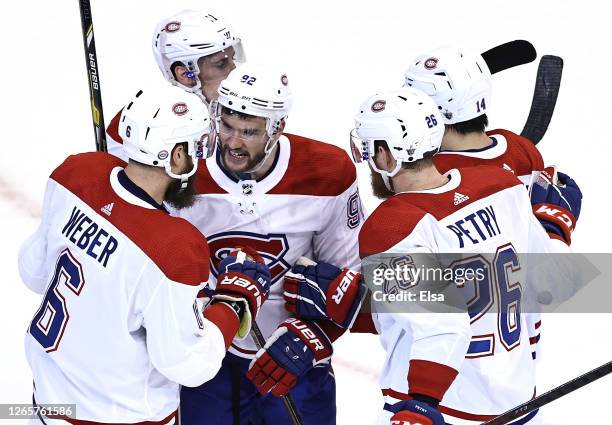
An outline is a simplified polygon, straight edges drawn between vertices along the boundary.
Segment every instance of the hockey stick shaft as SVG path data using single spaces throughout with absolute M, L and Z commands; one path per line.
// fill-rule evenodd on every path
M 563 65 L 563 59 L 557 56 L 546 55 L 541 58 L 538 68 L 531 107 L 527 120 L 521 133 L 521 135 L 537 145 L 544 136 L 550 123 L 555 107 L 560 87 Z
M 295 404 L 295 402 L 290 394 L 281 397 L 286 408 L 292 421 L 293 425 L 304 425 L 304 423 Z M 256 322 L 253 319 L 251 330 L 251 335 L 253 338 L 258 349 L 264 348 L 265 343 L 265 339 L 258 326 Z
M 103 115 L 101 91 L 99 69 L 95 46 L 95 42 L 90 0 L 79 0 L 80 13 L 87 71 L 88 75 L 90 99 L 91 105 L 93 125 L 95 134 L 96 150 L 106 152 L 107 150 L 104 119 Z
M 514 420 L 531 412 L 578 389 L 607 375 L 612 373 L 612 361 L 611 361 L 553 389 L 494 418 L 484 423 L 483 425 L 502 425 Z

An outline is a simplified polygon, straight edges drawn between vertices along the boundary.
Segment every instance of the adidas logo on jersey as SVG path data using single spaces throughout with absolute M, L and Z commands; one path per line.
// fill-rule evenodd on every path
M 460 204 L 470 199 L 469 196 L 461 194 L 462 193 L 456 192 L 454 194 L 454 204 L 455 206 Z
M 102 212 L 108 216 L 110 216 L 112 212 L 113 206 L 114 208 L 114 203 L 109 203 L 101 208 L 101 212 Z

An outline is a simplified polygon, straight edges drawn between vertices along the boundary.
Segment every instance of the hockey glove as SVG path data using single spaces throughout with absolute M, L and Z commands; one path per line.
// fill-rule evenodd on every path
M 405 400 L 385 408 L 394 413 L 390 421 L 390 425 L 409 425 L 413 424 L 430 425 L 445 425 L 444 418 L 440 412 L 428 404 L 420 401 L 412 400 Z
M 219 274 L 212 302 L 242 303 L 244 308 L 244 314 L 240 315 L 241 324 L 236 338 L 243 339 L 249 334 L 252 322 L 256 319 L 259 310 L 267 298 L 270 289 L 271 277 L 269 269 L 264 263 L 263 258 L 250 248 L 241 248 L 241 250 L 233 252 L 220 262 L 218 270 Z
M 550 166 L 532 177 L 529 189 L 530 198 L 534 213 L 551 238 L 563 240 L 567 245 L 571 245 L 571 236 L 580 213 L 582 196 L 580 189 L 574 180 L 565 174 L 556 172 L 555 167 Z
M 298 377 L 317 365 L 327 361 L 331 356 L 333 351 L 331 342 L 325 334 L 316 324 L 293 318 L 289 318 L 279 325 L 277 329 L 270 337 L 263 348 L 259 350 L 252 362 L 246 375 L 258 389 L 263 396 L 271 391 L 274 396 L 285 396 L 295 384 Z
M 284 290 L 285 308 L 299 317 L 314 320 L 320 319 L 331 320 L 342 328 L 350 328 L 359 312 L 363 299 L 367 291 L 366 287 L 362 282 L 362 275 L 347 269 L 342 270 L 337 267 L 327 263 L 321 262 L 317 264 L 310 260 L 303 258 L 284 276 Z

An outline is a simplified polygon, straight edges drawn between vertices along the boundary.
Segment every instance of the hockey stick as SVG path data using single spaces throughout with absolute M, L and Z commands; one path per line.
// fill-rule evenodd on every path
M 304 423 L 295 404 L 295 402 L 290 394 L 286 394 L 288 395 L 281 396 L 293 424 L 294 425 L 304 425 Z M 264 348 L 265 343 L 265 339 L 262 334 L 260 329 L 255 321 L 253 320 L 251 330 L 251 335 L 258 349 Z
M 532 62 L 536 59 L 537 55 L 535 48 L 531 43 L 525 40 L 514 40 L 494 47 L 481 54 L 489 69 L 492 74 L 517 66 Z
M 80 13 L 87 71 L 88 73 L 89 87 L 93 125 L 95 134 L 96 150 L 106 152 L 107 150 L 104 119 L 103 114 L 99 70 L 96 52 L 90 1 L 88 0 L 79 0 Z
M 557 56 L 546 55 L 541 58 L 538 68 L 533 98 L 529 114 L 521 135 L 529 140 L 536 145 L 541 141 L 551 121 L 557 99 L 561 81 L 563 65 L 563 59 Z
M 492 419 L 482 424 L 485 425 L 502 425 L 527 414 L 582 387 L 611 373 L 612 373 L 612 361 L 611 361 L 555 388 Z

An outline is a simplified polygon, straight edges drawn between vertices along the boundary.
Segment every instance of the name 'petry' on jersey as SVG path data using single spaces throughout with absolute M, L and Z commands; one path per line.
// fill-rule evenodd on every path
M 196 181 L 197 200 L 194 206 L 176 213 L 196 226 L 207 237 L 211 258 L 211 287 L 214 287 L 218 263 L 236 247 L 248 245 L 257 250 L 265 260 L 271 271 L 272 283 L 269 297 L 259 313 L 257 322 L 265 338 L 269 337 L 279 324 L 290 315 L 284 308 L 283 291 L 283 276 L 301 256 L 355 269 L 360 267 L 358 251 L 358 236 L 363 220 L 363 212 L 357 186 L 355 166 L 344 150 L 329 144 L 286 133 L 279 140 L 274 163 L 269 173 L 258 180 L 239 180 L 223 168 L 218 153 L 199 164 Z M 243 357 L 251 357 L 258 351 L 250 335 L 245 340 L 233 342 L 230 352 Z
M 448 422 L 456 425 L 480 423 L 530 399 L 534 395 L 535 377 L 535 364 L 532 359 L 525 314 L 520 311 L 522 293 L 529 283 L 519 263 L 519 253 L 540 252 L 567 252 L 560 241 L 551 240 L 533 214 L 528 195 L 520 181 L 511 173 L 496 167 L 481 166 L 449 170 L 448 183 L 436 189 L 396 194 L 381 204 L 365 222 L 360 235 L 360 254 L 362 258 L 379 253 L 447 253 L 468 254 L 471 262 L 454 263 L 448 267 L 470 267 L 487 271 L 483 280 L 467 282 L 462 288 L 468 301 L 469 333 L 464 333 L 462 314 L 434 313 L 429 314 L 385 313 L 376 315 L 383 345 L 387 356 L 381 379 L 381 387 L 388 403 L 407 398 L 410 377 L 420 376 L 417 370 L 409 370 L 409 360 L 424 360 L 449 367 L 459 372 L 442 399 L 440 407 Z

